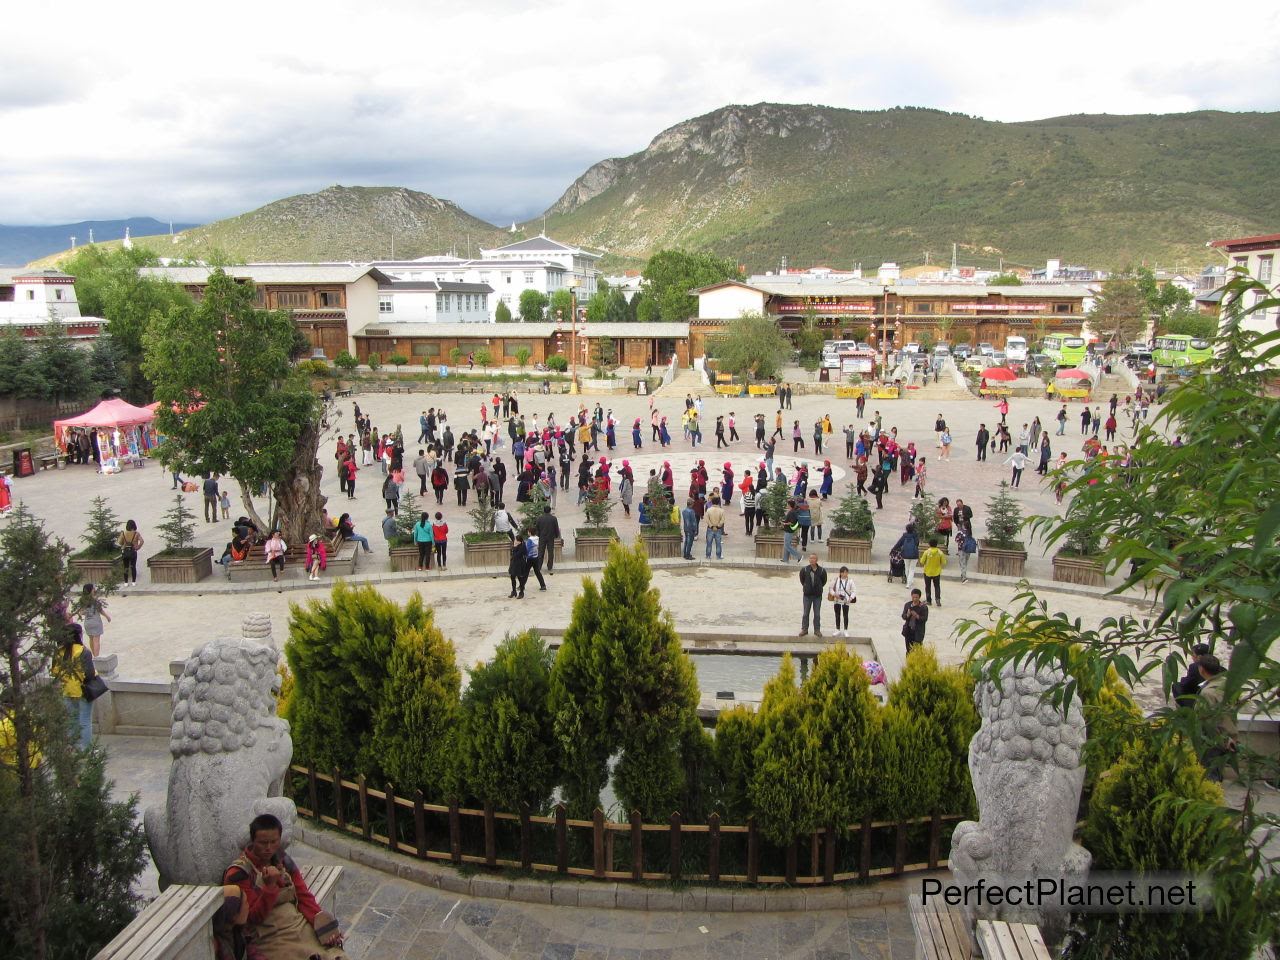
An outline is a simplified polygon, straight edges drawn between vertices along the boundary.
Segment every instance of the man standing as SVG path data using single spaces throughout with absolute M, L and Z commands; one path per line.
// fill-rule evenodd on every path
M 534 574 L 539 583 L 541 592 L 546 590 L 546 584 L 542 574 L 542 554 L 539 539 L 533 530 L 527 530 L 526 535 L 526 554 L 529 571 Z
M 825 587 L 827 582 L 827 572 L 819 565 L 817 553 L 811 553 L 808 558 L 808 564 L 800 570 L 799 577 L 802 588 L 803 610 L 802 627 L 799 635 L 802 637 L 808 635 L 811 612 L 815 636 L 822 637 L 820 619 Z
M 694 508 L 694 503 L 692 499 L 686 501 L 686 506 L 681 511 L 681 525 L 683 536 L 683 546 L 682 555 L 685 560 L 694 560 L 691 552 L 693 544 L 698 532 L 699 520 Z
M 1220 660 L 1211 653 L 1200 657 L 1199 668 L 1203 682 L 1199 694 L 1211 728 L 1207 737 L 1213 744 L 1205 752 L 1201 760 L 1208 778 L 1216 783 L 1223 780 L 1222 759 L 1237 752 L 1238 731 L 1234 708 L 1224 705 L 1226 674 Z
M 977 457 L 975 458 L 980 462 L 985 461 L 990 440 L 990 433 L 983 422 L 980 426 L 976 436 Z
M 902 616 L 904 623 L 902 634 L 905 641 L 906 652 L 908 655 L 913 647 L 924 644 L 925 629 L 929 614 L 928 607 L 921 601 L 921 591 L 917 588 L 911 590 L 911 600 L 904 605 Z
M 211 523 L 217 523 L 219 514 L 219 490 L 217 474 L 210 474 L 203 482 L 203 496 L 205 521 Z
M 784 553 L 781 559 L 783 563 L 789 563 L 793 554 L 796 560 L 804 559 L 799 549 L 794 545 L 801 529 L 799 511 L 795 500 L 789 498 L 787 502 L 788 509 L 782 521 L 784 538 Z
M 1056 416 L 1058 427 L 1055 435 L 1062 436 L 1064 434 L 1066 423 L 1068 417 L 1067 408 L 1064 403 Z
M 427 442 L 428 438 L 428 424 L 427 413 L 424 409 L 421 414 L 419 419 L 420 425 L 420 433 L 418 438 L 418 442 L 421 443 Z
M 418 456 L 413 463 L 413 467 L 420 480 L 420 496 L 425 496 L 428 476 L 429 471 L 424 449 L 419 449 Z
M 706 510 L 704 516 L 707 525 L 706 532 L 706 558 L 710 560 L 712 545 L 714 542 L 716 553 L 716 559 L 722 559 L 722 542 L 724 530 L 725 516 L 724 511 L 717 496 L 713 494 L 709 506 Z
M 394 511 L 392 508 L 388 508 L 382 523 L 382 529 L 385 539 L 389 542 L 396 538 L 397 534 L 397 529 Z
M 554 553 L 556 540 L 561 536 L 558 520 L 551 510 L 550 505 L 544 505 L 543 513 L 537 520 L 535 525 L 540 549 L 540 557 L 545 559 L 545 564 L 548 574 L 553 574 L 554 562 Z

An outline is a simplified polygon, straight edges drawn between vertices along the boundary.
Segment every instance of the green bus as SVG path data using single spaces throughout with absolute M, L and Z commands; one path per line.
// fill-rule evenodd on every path
M 1072 368 L 1077 367 L 1084 362 L 1086 355 L 1086 343 L 1083 337 L 1054 334 L 1045 337 L 1042 343 L 1041 352 L 1047 355 L 1057 368 Z
M 1154 343 L 1153 355 L 1156 365 L 1160 367 L 1179 367 L 1199 364 L 1213 358 L 1213 350 L 1208 341 L 1181 334 L 1158 336 Z

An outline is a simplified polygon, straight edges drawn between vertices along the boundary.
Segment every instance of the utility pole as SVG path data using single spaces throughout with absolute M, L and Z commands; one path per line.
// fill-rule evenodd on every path
M 951 269 L 953 274 L 957 271 L 957 244 L 953 241 L 953 252 Z
M 76 242 L 77 238 L 74 234 L 70 237 L 71 245 L 71 249 L 74 250 L 76 246 Z

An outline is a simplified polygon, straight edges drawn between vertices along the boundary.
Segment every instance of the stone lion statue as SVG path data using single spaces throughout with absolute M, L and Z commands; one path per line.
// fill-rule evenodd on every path
M 148 808 L 144 820 L 147 840 L 163 883 L 215 884 L 248 842 L 248 823 L 259 813 L 272 813 L 283 822 L 286 841 L 296 821 L 296 805 L 280 794 L 293 751 L 286 721 L 276 716 L 279 653 L 271 644 L 269 616 L 252 613 L 245 618 L 242 638 L 215 640 L 199 648 L 186 662 L 174 694 L 170 747 L 172 758 L 165 808 Z
M 1065 713 L 1040 700 L 1043 693 L 1061 676 L 1029 665 L 1008 665 L 1001 671 L 999 686 L 989 678 L 979 683 L 975 694 L 982 724 L 970 743 L 969 764 L 980 820 L 960 822 L 953 835 L 950 866 L 958 881 L 968 886 L 982 877 L 987 882 L 1025 882 L 1029 877 L 1081 878 L 1089 869 L 1090 854 L 1072 841 L 1085 773 L 1080 754 L 1086 738 L 1085 721 L 1077 700 L 1072 700 Z M 968 907 L 970 917 L 1054 926 L 1062 918 L 1035 907 Z

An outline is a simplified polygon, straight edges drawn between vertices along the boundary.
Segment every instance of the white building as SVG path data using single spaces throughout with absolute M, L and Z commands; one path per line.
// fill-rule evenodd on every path
M 486 323 L 491 321 L 488 305 L 493 291 L 489 284 L 430 280 L 395 280 L 378 285 L 378 323 Z
M 74 286 L 74 277 L 58 270 L 33 270 L 23 267 L 0 267 L 0 326 L 22 326 L 25 336 L 37 336 L 43 326 L 53 320 L 62 320 L 69 336 L 79 339 L 92 339 L 106 322 L 100 318 L 81 316 Z
M 1243 267 L 1249 275 L 1266 287 L 1269 293 L 1258 290 L 1245 295 L 1249 298 L 1241 305 L 1248 308 L 1266 299 L 1276 297 L 1280 290 L 1280 275 L 1276 270 L 1276 261 L 1280 256 L 1280 233 L 1214 241 L 1209 245 L 1222 251 L 1229 260 L 1231 268 Z M 1280 326 L 1280 311 L 1273 310 L 1256 310 L 1245 319 L 1243 327 L 1262 333 L 1275 332 Z M 1234 278 L 1227 273 L 1227 282 Z
M 520 295 L 526 290 L 536 290 L 546 296 L 573 284 L 578 301 L 583 302 L 596 292 L 598 273 L 596 264 L 602 255 L 541 236 L 492 249 L 482 249 L 478 259 L 465 259 L 449 256 L 431 256 L 409 261 L 380 261 L 371 265 L 399 281 L 438 282 L 486 285 L 490 288 L 487 305 L 488 320 L 494 320 L 498 303 L 504 303 L 513 316 L 518 315 Z M 414 320 L 423 322 L 419 314 Z

